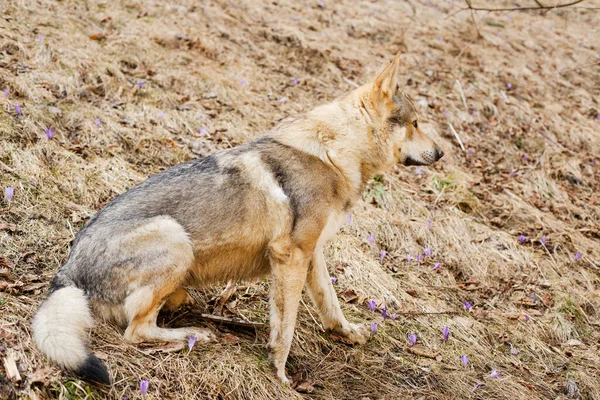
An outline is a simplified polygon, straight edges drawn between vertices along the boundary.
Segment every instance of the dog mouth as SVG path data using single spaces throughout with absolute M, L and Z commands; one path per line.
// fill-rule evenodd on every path
M 403 165 L 408 166 L 422 166 L 428 165 L 432 164 L 429 162 L 425 162 L 417 160 L 409 156 L 405 158 L 403 162 Z

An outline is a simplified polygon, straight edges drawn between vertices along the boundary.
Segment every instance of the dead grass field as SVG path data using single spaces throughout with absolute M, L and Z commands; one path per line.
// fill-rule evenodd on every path
M 465 4 L 457 1 L 327 0 L 323 2 L 280 0 L 199 1 L 5 0 L 0 5 L 0 91 L 0 162 L 0 188 L 15 187 L 12 202 L 0 199 L 0 359 L 15 359 L 21 381 L 8 379 L 4 367 L 0 371 L 0 398 L 81 398 L 140 399 L 139 380 L 149 379 L 148 399 L 533 399 L 600 399 L 600 10 L 573 9 L 533 12 L 476 13 L 479 38 L 469 12 L 454 13 Z M 101 389 L 64 374 L 45 360 L 32 344 L 30 320 L 79 227 L 112 198 L 165 167 L 256 138 L 285 116 L 300 113 L 340 95 L 366 80 L 398 52 L 403 54 L 406 90 L 418 105 L 423 127 L 448 154 L 432 168 L 397 167 L 373 183 L 327 251 L 329 269 L 349 320 L 380 324 L 367 346 L 350 347 L 323 332 L 307 299 L 303 302 L 287 368 L 310 394 L 281 387 L 267 365 L 267 329 L 248 330 L 201 320 L 194 311 L 211 313 L 222 287 L 194 292 L 197 307 L 161 317 L 162 324 L 211 326 L 221 334 L 220 343 L 175 351 L 161 347 L 137 347 L 122 343 L 120 329 L 102 323 L 90 334 L 91 348 L 108 366 L 115 386 Z M 225 314 L 260 323 L 268 321 L 268 282 L 242 283 L 225 308 Z M 381 308 L 400 317 L 383 322 Z M 463 152 L 449 127 L 450 123 L 464 143 Z M 577 6 L 600 7 L 600 1 L 589 0 Z M 450 340 L 442 341 L 442 327 L 450 327 Z M 407 335 L 417 334 L 418 346 L 411 346 Z M 373 313 L 366 304 L 371 298 L 378 303 Z M 461 363 L 462 354 L 470 356 L 468 368 Z M 432 256 L 415 259 L 430 247 Z M 487 1 L 495 7 L 512 3 Z M 380 250 L 388 252 L 380 263 Z

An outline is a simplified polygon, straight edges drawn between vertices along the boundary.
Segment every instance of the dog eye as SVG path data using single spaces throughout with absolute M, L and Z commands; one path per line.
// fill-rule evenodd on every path
M 418 122 L 415 120 L 413 123 L 414 128 L 418 128 Z

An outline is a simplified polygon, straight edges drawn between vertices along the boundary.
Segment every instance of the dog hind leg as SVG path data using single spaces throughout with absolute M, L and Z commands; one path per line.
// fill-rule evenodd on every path
M 309 259 L 302 250 L 284 241 L 271 243 L 269 255 L 271 259 L 272 277 L 270 327 L 271 325 L 269 348 L 270 346 L 272 364 L 279 379 L 285 383 L 290 383 L 285 373 L 285 365 L 290 349 L 296 322 L 297 313 L 303 287 L 305 283 Z

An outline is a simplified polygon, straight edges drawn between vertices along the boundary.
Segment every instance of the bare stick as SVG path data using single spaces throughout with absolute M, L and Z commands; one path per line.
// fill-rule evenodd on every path
M 463 151 L 466 151 L 462 141 L 459 136 L 458 134 L 450 122 L 448 122 L 448 126 L 449 126 L 451 131 L 457 140 L 460 146 Z
M 552 9 L 563 8 L 575 5 L 583 2 L 585 0 L 575 0 L 568 3 L 547 6 L 536 0 L 537 6 L 533 7 L 530 6 L 526 7 L 514 7 L 498 8 L 476 7 L 472 6 L 471 0 L 465 0 L 467 7 L 461 10 L 488 11 L 507 11 L 530 10 L 548 10 Z

